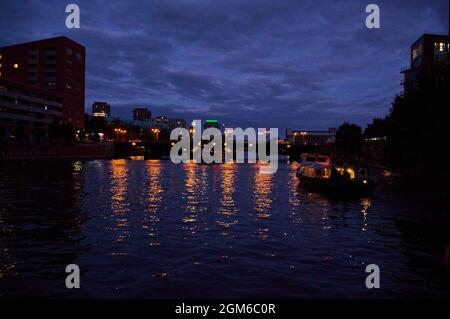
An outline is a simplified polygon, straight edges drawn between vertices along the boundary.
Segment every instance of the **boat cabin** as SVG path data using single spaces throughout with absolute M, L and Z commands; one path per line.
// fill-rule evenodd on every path
M 322 165 L 327 166 L 331 165 L 331 160 L 330 156 L 313 154 L 302 154 L 301 157 L 301 163 L 304 164 L 312 164 L 314 163 Z

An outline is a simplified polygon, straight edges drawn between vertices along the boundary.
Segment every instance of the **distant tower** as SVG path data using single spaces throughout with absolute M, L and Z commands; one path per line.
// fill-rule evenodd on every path
M 150 121 L 151 117 L 151 111 L 146 108 L 135 108 L 133 111 L 133 120 L 136 121 Z
M 109 104 L 105 102 L 94 102 L 92 105 L 92 116 L 97 117 L 110 117 L 110 113 L 111 109 L 110 104 Z

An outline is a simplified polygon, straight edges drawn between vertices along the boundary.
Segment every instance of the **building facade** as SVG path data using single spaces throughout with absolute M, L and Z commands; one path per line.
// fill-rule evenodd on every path
M 111 114 L 111 105 L 105 102 L 93 102 L 92 107 L 92 116 L 97 117 L 104 117 L 109 118 Z
M 209 128 L 216 128 L 222 131 L 222 127 L 218 120 L 211 120 L 207 119 L 209 120 L 205 120 L 203 125 L 204 125 L 203 129 L 205 130 Z
M 336 137 L 336 128 L 329 128 L 328 131 L 314 131 L 302 130 L 286 129 L 286 138 L 288 142 L 292 144 L 313 145 L 318 145 L 330 143 L 335 143 Z
M 404 75 L 404 79 L 402 83 L 404 87 L 404 94 L 406 95 L 415 91 L 421 83 L 433 83 L 438 84 L 442 77 L 447 75 L 448 69 L 449 37 L 445 35 L 424 34 L 412 44 L 410 51 L 410 66 L 401 70 Z
M 151 120 L 151 111 L 146 108 L 135 108 L 133 111 L 133 121 L 139 121 L 146 122 Z
M 75 129 L 84 128 L 85 90 L 85 47 L 66 37 L 58 37 L 13 45 L 0 48 L 0 79 L 12 81 L 25 84 L 62 95 L 62 121 L 72 124 Z
M 183 119 L 169 119 L 169 128 L 172 130 L 176 128 L 186 128 L 186 121 Z
M 152 127 L 160 129 L 169 130 L 169 118 L 165 116 L 158 116 L 152 119 Z
M 61 121 L 63 116 L 63 95 L 59 93 L 39 88 L 38 87 L 18 82 L 0 79 L 0 125 L 2 133 L 1 139 L 6 140 L 18 140 L 35 141 L 40 138 L 43 138 L 45 134 L 49 132 L 50 125 L 56 121 Z

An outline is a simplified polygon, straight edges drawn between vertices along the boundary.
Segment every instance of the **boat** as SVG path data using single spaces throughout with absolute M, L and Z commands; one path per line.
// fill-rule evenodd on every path
M 300 186 L 315 192 L 332 194 L 342 196 L 366 196 L 370 195 L 375 185 L 373 181 L 369 179 L 368 170 L 363 167 L 358 168 L 350 165 L 345 164 L 339 165 L 333 164 L 330 156 L 320 155 L 302 154 L 300 165 L 296 171 L 296 175 L 300 181 Z

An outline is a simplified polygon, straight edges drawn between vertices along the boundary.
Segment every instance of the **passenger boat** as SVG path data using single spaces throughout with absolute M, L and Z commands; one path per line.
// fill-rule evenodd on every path
M 300 165 L 296 172 L 296 174 L 300 181 L 300 186 L 315 192 L 326 193 L 347 196 L 365 196 L 370 195 L 374 187 L 374 182 L 369 179 L 367 168 L 358 168 L 347 165 L 334 165 L 329 156 L 321 155 L 316 155 L 302 154 Z

